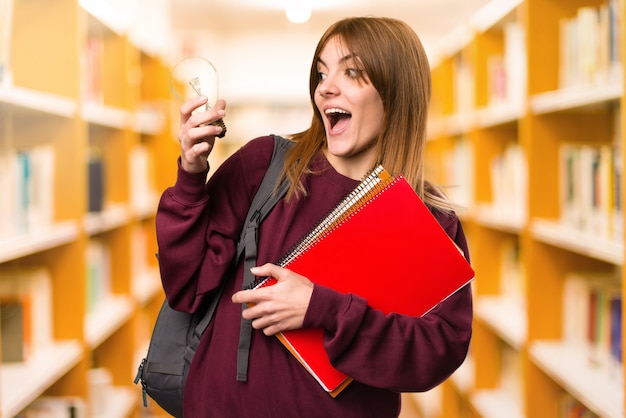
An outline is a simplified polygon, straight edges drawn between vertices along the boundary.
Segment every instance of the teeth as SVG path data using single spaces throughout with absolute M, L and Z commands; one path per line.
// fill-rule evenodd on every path
M 343 114 L 349 114 L 351 113 L 343 109 L 337 108 L 330 108 L 332 109 L 327 109 L 325 112 L 327 115 L 340 113 Z

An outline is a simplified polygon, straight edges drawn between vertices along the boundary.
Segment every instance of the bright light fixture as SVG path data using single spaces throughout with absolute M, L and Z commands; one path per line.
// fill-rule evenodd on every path
M 287 0 L 285 7 L 285 13 L 289 21 L 293 23 L 304 23 L 308 21 L 311 16 L 312 10 L 311 6 L 310 1 L 304 0 Z

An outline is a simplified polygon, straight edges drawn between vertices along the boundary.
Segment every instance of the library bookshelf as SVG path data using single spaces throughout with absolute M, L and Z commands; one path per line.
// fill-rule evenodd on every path
M 2 305 L 0 387 L 0 417 L 19 416 L 24 410 L 44 407 L 87 411 L 83 416 L 123 417 L 140 416 L 141 388 L 132 383 L 140 360 L 143 356 L 163 297 L 155 258 L 156 248 L 154 222 L 159 191 L 174 183 L 172 170 L 166 170 L 178 154 L 178 145 L 170 133 L 169 65 L 153 45 L 139 43 L 121 17 L 125 14 L 121 8 L 112 13 L 106 2 L 63 0 L 11 0 L 0 6 L 0 196 L 0 301 Z
M 624 330 L 621 305 L 626 288 L 624 284 L 624 224 L 622 168 L 624 164 L 624 75 L 625 13 L 623 0 L 495 0 L 449 37 L 432 63 L 433 93 L 427 150 L 427 176 L 444 186 L 451 197 L 466 209 L 460 211 L 468 238 L 472 263 L 476 272 L 474 333 L 468 359 L 458 372 L 437 389 L 435 406 L 418 394 L 411 398 L 427 417 L 548 417 L 593 416 L 617 418 L 624 416 L 624 367 L 621 358 Z

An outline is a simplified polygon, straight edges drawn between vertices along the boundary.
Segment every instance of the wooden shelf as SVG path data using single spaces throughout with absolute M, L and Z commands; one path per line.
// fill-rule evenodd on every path
M 615 199 L 626 195 L 626 184 L 621 180 L 626 162 L 624 64 L 617 61 L 626 39 L 623 26 L 626 19 L 625 2 L 609 0 L 494 0 L 446 39 L 442 52 L 432 64 L 433 86 L 426 153 L 429 180 L 452 187 L 449 196 L 468 208 L 462 221 L 477 279 L 473 285 L 475 305 L 475 326 L 470 350 L 473 367 L 464 366 L 444 384 L 444 393 L 450 394 L 438 418 L 515 416 L 520 417 L 566 416 L 570 407 L 564 398 L 603 417 L 624 416 L 626 367 L 622 364 L 609 371 L 587 367 L 587 353 L 559 342 L 568 331 L 563 308 L 572 304 L 571 278 L 581 276 L 581 288 L 595 283 L 595 276 L 615 275 L 623 297 L 626 288 L 624 266 L 626 252 L 622 230 L 626 216 Z M 565 26 L 576 24 L 586 30 L 580 37 L 585 43 L 575 46 L 577 59 L 567 62 Z M 614 356 L 615 349 L 607 332 L 597 338 L 604 357 Z M 595 312 L 595 317 L 618 323 L 622 334 L 626 331 L 623 312 L 616 321 L 614 309 L 609 316 Z M 578 148 L 597 158 L 591 164 L 592 158 L 576 160 Z M 612 302 L 622 299 L 613 288 L 605 291 Z M 586 50 L 593 38 L 607 41 Z M 593 68 L 600 51 L 611 51 Z M 608 22 L 594 30 L 592 22 Z M 594 314 L 588 313 L 589 324 L 593 322 Z M 587 66 L 580 67 L 584 55 Z
M 540 219 L 533 219 L 530 226 L 532 234 L 536 239 L 551 245 L 571 251 L 578 254 L 583 255 L 617 265 L 623 265 L 624 255 L 624 247 L 622 243 L 606 239 L 599 238 L 591 234 L 576 230 L 555 221 Z
M 65 221 L 41 228 L 25 234 L 0 238 L 0 263 L 9 261 L 37 253 L 69 243 L 77 239 L 79 235 L 79 227 L 77 222 L 71 221 Z
M 73 117 L 77 111 L 77 104 L 74 99 L 50 93 L 14 86 L 0 86 L 0 109 L 18 114 L 41 113 L 68 118 Z
M 89 235 L 94 235 L 113 230 L 129 223 L 131 219 L 131 214 L 126 205 L 111 205 L 110 207 L 102 212 L 87 214 L 84 219 L 84 223 L 85 229 Z
M 101 301 L 96 307 L 95 311 L 88 315 L 85 321 L 85 339 L 87 346 L 91 349 L 96 348 L 119 329 L 122 325 L 130 320 L 134 311 L 134 306 L 132 301 L 129 297 L 123 296 L 111 296 Z
M 136 301 L 142 306 L 146 305 L 153 299 L 162 292 L 162 287 L 158 268 L 154 268 L 146 271 L 133 278 L 131 293 Z
M 142 109 L 135 113 L 132 124 L 132 128 L 137 132 L 146 135 L 157 135 L 164 131 L 166 121 L 162 112 L 154 109 Z
M 606 372 L 589 365 L 590 352 L 582 347 L 575 347 L 558 342 L 536 341 L 530 345 L 529 352 L 531 358 L 543 371 L 547 373 L 578 399 L 582 400 L 586 406 L 600 416 L 610 418 L 620 418 L 624 416 L 624 386 L 620 370 L 616 370 L 615 379 L 611 379 Z
M 609 82 L 606 82 L 595 85 L 582 85 L 559 90 L 550 91 L 533 96 L 530 100 L 530 107 L 532 112 L 536 114 L 542 114 L 593 107 L 599 105 L 604 105 L 608 102 L 619 101 L 623 95 L 623 82 L 620 78 Z
M 481 416 L 485 418 L 498 418 L 506 416 L 508 418 L 523 418 L 527 417 L 524 413 L 519 401 L 515 400 L 510 394 L 505 391 L 498 389 L 491 390 L 478 390 L 471 395 L 472 404 L 478 411 Z
M 471 217 L 474 219 L 480 224 L 486 227 L 514 234 L 519 234 L 522 230 L 526 223 L 526 219 L 518 214 L 488 205 L 478 205 L 471 213 Z
M 500 104 L 488 106 L 477 111 L 477 126 L 480 128 L 486 128 L 508 124 L 517 123 L 519 119 L 523 117 L 525 110 L 523 104 L 509 103 L 500 103 Z
M 81 108 L 81 117 L 86 121 L 92 124 L 110 128 L 123 130 L 124 129 L 131 125 L 132 117 L 130 113 L 123 109 L 107 106 L 91 103 L 86 103 Z
M 18 280 L 35 270 L 50 283 L 50 291 L 23 290 L 48 302 L 26 314 L 51 316 L 50 338 L 57 342 L 49 347 L 35 347 L 35 356 L 25 364 L 2 363 L 0 370 L 0 417 L 13 417 L 41 397 L 73 398 L 90 410 L 90 369 L 104 369 L 114 383 L 107 409 L 101 416 L 125 418 L 139 415 L 140 387 L 133 385 L 135 353 L 144 348 L 158 310 L 162 292 L 154 253 L 157 249 L 154 222 L 160 192 L 175 182 L 175 170 L 160 170 L 166 164 L 175 164 L 180 149 L 172 136 L 169 82 L 169 65 L 161 53 L 169 41 L 166 28 L 151 39 L 144 31 L 155 20 L 134 18 L 138 3 L 109 0 L 28 0 L 11 0 L 13 22 L 7 37 L 3 34 L 2 44 L 10 54 L 8 62 L 3 54 L 0 65 L 7 76 L 0 80 L 0 160 L 2 167 L 0 186 L 2 222 L 0 240 L 0 280 Z M 90 176 L 89 163 L 97 158 L 102 162 L 102 184 L 97 188 L 101 195 L 103 212 L 89 212 Z M 158 2 L 150 12 L 152 17 L 166 18 L 165 2 Z M 2 288 L 13 297 L 19 291 L 2 283 Z M 39 166 L 36 157 L 45 158 Z M 38 333 L 36 341 L 44 341 Z
M 11 417 L 16 415 L 30 403 L 51 386 L 81 360 L 83 353 L 81 344 L 77 341 L 68 341 L 64 342 L 57 342 L 52 346 L 39 349 L 34 356 L 27 363 L 3 364 L 0 370 L 0 383 L 2 402 L 0 410 L 3 417 Z
M 525 308 L 521 301 L 511 297 L 503 296 L 479 296 L 475 302 L 475 313 L 476 317 L 485 323 L 495 331 L 501 339 L 508 343 L 512 347 L 517 350 L 521 350 L 525 346 L 527 335 L 527 327 L 525 313 Z

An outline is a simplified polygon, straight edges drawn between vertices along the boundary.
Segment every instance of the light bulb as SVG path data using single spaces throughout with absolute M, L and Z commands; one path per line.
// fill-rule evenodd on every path
M 208 60 L 202 57 L 195 56 L 185 58 L 175 65 L 172 69 L 170 83 L 173 94 L 181 101 L 186 101 L 194 97 L 203 95 L 207 97 L 207 101 L 206 105 L 200 107 L 194 111 L 206 111 L 211 109 L 215 104 L 219 98 L 219 79 L 216 67 Z M 221 118 L 210 124 L 222 127 L 222 132 L 216 136 L 220 138 L 225 136 L 227 130 L 224 122 Z

